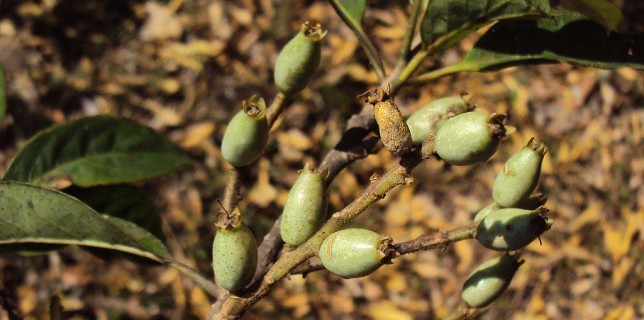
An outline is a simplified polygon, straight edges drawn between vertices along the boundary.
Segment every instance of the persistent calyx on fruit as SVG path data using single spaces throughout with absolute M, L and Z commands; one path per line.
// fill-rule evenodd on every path
M 394 256 L 395 251 L 391 249 L 392 239 L 369 230 L 356 228 L 351 228 L 338 231 L 332 234 L 325 239 L 320 247 L 318 255 L 326 269 L 339 276 L 345 278 L 355 278 L 365 276 L 375 271 L 384 263 L 389 263 Z
M 472 272 L 464 283 L 461 296 L 463 301 L 471 308 L 482 308 L 488 305 L 499 297 L 507 288 L 517 270 L 523 262 L 518 260 L 518 255 L 512 256 L 508 254 L 504 254 L 503 256 L 487 260 L 480 265 Z
M 500 143 L 512 129 L 507 130 L 503 123 L 506 118 L 506 114 L 496 114 L 488 115 L 481 112 L 473 111 L 460 114 L 448 119 L 445 122 L 438 130 L 435 140 L 436 151 L 442 160 L 453 165 L 470 165 L 483 162 L 489 159 L 496 151 Z
M 551 228 L 552 222 L 548 220 L 546 214 L 549 210 L 544 207 L 540 207 L 534 210 L 529 210 L 514 208 L 509 208 L 494 210 L 482 219 L 477 228 L 476 239 L 485 247 L 492 250 L 503 251 L 512 251 L 520 249 L 529 244 L 543 233 Z
M 436 100 L 426 105 L 412 114 L 406 121 L 410 131 L 413 143 L 420 144 L 431 135 L 435 135 L 440 127 L 447 119 L 459 114 L 473 110 L 474 108 L 470 103 L 471 98 L 469 94 L 464 94 L 460 97 L 447 97 Z
M 392 153 L 397 156 L 402 156 L 412 150 L 413 144 L 410 131 L 401 114 L 397 106 L 388 92 L 379 88 L 376 88 L 365 93 L 360 96 L 367 103 L 371 104 L 374 108 L 374 113 L 375 119 L 379 127 L 380 136 L 386 148 Z
M 291 95 L 300 91 L 306 87 L 319 67 L 321 51 L 321 41 L 325 37 L 326 33 L 319 24 L 313 25 L 306 21 L 302 26 L 300 32 L 286 44 L 278 55 L 275 66 L 274 78 L 275 84 L 280 91 L 286 94 Z
M 493 189 L 493 195 L 495 202 L 504 207 L 515 207 L 523 201 L 527 199 L 537 186 L 540 174 L 542 162 L 547 150 L 545 146 L 532 138 L 524 147 L 508 159 L 503 169 L 496 178 Z
M 310 170 L 307 163 L 290 190 L 284 208 L 280 228 L 281 236 L 285 243 L 292 246 L 300 245 L 310 238 L 320 227 L 326 219 L 327 207 L 326 180 L 329 171 L 320 172 L 316 170 Z
M 238 292 L 244 288 L 251 280 L 256 270 L 258 257 L 257 246 L 255 238 L 252 232 L 243 221 L 239 209 L 236 207 L 232 213 L 224 212 L 219 213 L 216 224 L 217 232 L 214 240 L 212 249 L 213 259 L 213 268 L 216 280 L 219 285 L 233 293 Z
M 244 166 L 252 163 L 260 157 L 268 140 L 269 132 L 270 127 L 266 118 L 266 105 L 264 99 L 253 95 L 249 100 L 243 102 L 242 110 L 237 113 L 230 122 L 224 135 L 221 147 L 222 155 L 227 162 L 236 167 Z

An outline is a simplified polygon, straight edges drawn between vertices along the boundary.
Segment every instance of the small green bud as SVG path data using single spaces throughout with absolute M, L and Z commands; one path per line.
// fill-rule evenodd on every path
M 313 26 L 307 21 L 302 26 L 301 31 L 283 47 L 277 58 L 275 66 L 274 79 L 276 85 L 279 90 L 287 95 L 291 95 L 300 91 L 306 87 L 319 67 L 321 52 L 321 41 L 325 36 L 327 31 L 322 31 L 321 26 L 317 24 Z
M 508 287 L 515 273 L 523 262 L 518 260 L 517 255 L 511 256 L 505 253 L 503 256 L 487 260 L 480 265 L 470 274 L 463 287 L 461 296 L 463 301 L 471 308 L 482 308 L 488 305 L 499 297 Z
M 503 251 L 511 251 L 521 249 L 538 237 L 544 232 L 550 229 L 552 222 L 545 216 L 548 211 L 545 207 L 541 207 L 533 211 L 515 208 L 510 208 L 495 210 L 488 214 L 479 224 L 477 230 L 476 239 L 485 247 L 492 250 Z
M 506 135 L 506 128 L 503 124 L 506 114 L 495 114 L 489 115 L 479 112 L 473 111 L 461 114 L 448 119 L 445 122 L 439 129 L 436 135 L 435 144 L 437 153 L 444 161 L 453 165 L 470 165 L 483 162 L 489 159 L 496 151 L 501 141 Z
M 280 227 L 281 236 L 285 243 L 294 246 L 302 244 L 312 236 L 320 227 L 326 218 L 327 208 L 326 181 L 327 172 L 320 172 L 309 169 L 307 163 L 290 190 L 285 204 Z
M 361 95 L 366 103 L 371 104 L 374 108 L 374 113 L 375 119 L 378 125 L 381 139 L 386 148 L 393 154 L 397 156 L 401 156 L 411 151 L 413 144 L 410 131 L 401 114 L 397 106 L 390 95 L 390 93 L 378 88 L 376 88 Z
M 473 110 L 473 107 L 469 105 L 470 100 L 469 95 L 464 95 L 460 97 L 447 97 L 436 100 L 426 105 L 412 114 L 406 122 L 411 133 L 412 141 L 416 144 L 420 144 L 431 134 L 436 135 L 438 130 L 445 120 L 454 116 L 460 114 Z
M 216 279 L 220 286 L 234 293 L 243 289 L 251 280 L 255 272 L 257 265 L 258 256 L 256 240 L 252 232 L 242 220 L 239 209 L 236 207 L 231 215 L 222 212 L 218 215 L 216 224 L 217 230 L 212 249 L 213 259 L 213 268 Z
M 325 268 L 338 276 L 345 278 L 355 278 L 365 276 L 375 271 L 384 263 L 388 263 L 391 259 L 391 253 L 387 253 L 387 250 L 391 244 L 392 239 L 369 230 L 363 229 L 353 228 L 338 231 L 327 237 L 323 242 L 319 250 L 319 256 Z
M 253 96 L 247 101 L 244 100 L 242 110 L 236 114 L 230 122 L 223 137 L 221 148 L 222 155 L 227 162 L 236 167 L 244 166 L 252 163 L 260 157 L 264 148 L 268 141 L 269 131 L 269 125 L 266 118 L 266 105 L 264 99 Z
M 542 161 L 547 150 L 545 146 L 532 138 L 525 147 L 520 150 L 508 159 L 502 172 L 500 172 L 495 181 L 493 189 L 493 196 L 495 201 L 503 207 L 514 207 L 526 200 L 535 189 L 539 180 Z

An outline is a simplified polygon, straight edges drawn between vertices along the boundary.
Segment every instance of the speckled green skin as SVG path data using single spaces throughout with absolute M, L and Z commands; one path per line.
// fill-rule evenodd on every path
M 413 143 L 418 144 L 422 143 L 431 134 L 435 135 L 440 127 L 444 122 L 447 117 L 457 115 L 471 110 L 471 107 L 460 97 L 446 97 L 434 101 L 426 105 L 412 114 L 406 122 L 410 130 Z
M 470 165 L 483 162 L 490 158 L 496 151 L 501 141 L 493 137 L 489 130 L 488 121 L 488 115 L 480 112 L 473 111 L 464 113 L 453 117 L 447 120 L 439 129 L 436 135 L 435 143 L 437 152 L 441 159 L 453 165 Z
M 325 268 L 335 274 L 343 278 L 353 278 L 362 277 L 372 273 L 382 265 L 381 261 L 385 255 L 378 249 L 384 237 L 372 231 L 364 229 L 353 228 L 341 230 L 332 234 L 323 241 L 319 251 L 319 256 Z
M 221 229 L 217 231 L 213 244 L 213 268 L 216 279 L 220 286 L 234 293 L 244 288 L 252 278 L 256 269 L 258 256 L 256 240 L 251 231 L 243 222 L 239 227 L 227 230 Z
M 268 140 L 269 126 L 264 113 L 258 117 L 249 116 L 243 109 L 233 117 L 227 128 L 222 141 L 221 149 L 222 155 L 227 162 L 236 167 L 244 166 L 252 163 L 260 157 Z
M 542 148 L 535 150 L 529 145 L 521 149 L 508 159 L 502 171 L 498 174 L 493 187 L 493 197 L 496 202 L 504 207 L 515 207 L 528 198 L 537 186 L 539 179 L 542 163 L 545 153 Z
M 274 81 L 277 88 L 282 92 L 288 95 L 294 94 L 300 91 L 306 87 L 319 67 L 321 52 L 321 39 L 312 39 L 305 36 L 304 31 L 300 31 L 296 36 L 285 45 L 279 54 L 276 61 L 274 75 Z
M 327 208 L 327 202 L 325 174 L 309 170 L 308 164 L 302 171 L 290 190 L 284 208 L 280 228 L 281 236 L 285 243 L 292 246 L 300 245 L 310 238 L 320 227 L 325 220 Z
M 482 308 L 488 305 L 499 297 L 507 288 L 520 265 L 515 256 L 505 255 L 485 261 L 472 272 L 464 284 L 461 296 L 463 301 L 471 308 Z
M 499 209 L 491 212 L 481 221 L 477 229 L 476 239 L 485 247 L 492 250 L 503 251 L 512 251 L 520 249 L 526 246 L 544 232 L 550 229 L 551 223 L 545 219 L 545 214 L 548 210 L 542 207 L 532 211 L 514 208 Z

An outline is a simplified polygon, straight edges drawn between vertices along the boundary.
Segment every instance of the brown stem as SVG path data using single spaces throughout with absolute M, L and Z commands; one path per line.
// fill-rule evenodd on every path
M 280 231 L 281 215 L 274 223 L 272 227 L 264 237 L 263 240 L 258 249 L 258 262 L 255 274 L 249 285 L 250 289 L 254 288 L 257 283 L 262 279 L 277 258 L 283 245 L 283 242 L 281 238 Z
M 271 104 L 267 110 L 267 114 L 266 115 L 269 126 L 269 128 L 272 128 L 282 111 L 285 104 L 286 96 L 283 92 L 278 92 L 274 98 Z
M 469 314 L 472 309 L 471 309 L 463 302 L 461 302 L 452 313 L 447 316 L 447 317 L 443 318 L 443 320 L 463 320 L 471 318 Z
M 265 276 L 258 290 L 251 297 L 231 297 L 222 303 L 221 308 L 214 318 L 219 319 L 234 319 L 239 317 L 255 303 L 268 294 L 276 283 L 290 273 L 294 268 L 314 255 L 325 238 L 332 233 L 340 229 L 374 203 L 386 196 L 387 192 L 400 185 L 408 184 L 412 180 L 410 171 L 422 161 L 419 151 L 407 155 L 379 180 L 374 182 L 363 192 L 361 196 L 342 210 L 332 215 L 331 219 L 312 237 L 308 241 L 291 252 L 285 253 L 269 270 Z
M 233 212 L 232 211 L 239 201 L 241 199 L 240 194 L 242 175 L 245 171 L 246 167 L 238 168 L 233 166 L 229 171 L 229 175 L 226 186 L 222 203 L 223 208 L 229 212 Z

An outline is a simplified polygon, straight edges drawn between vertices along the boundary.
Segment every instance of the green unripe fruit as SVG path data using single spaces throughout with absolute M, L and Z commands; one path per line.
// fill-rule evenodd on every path
M 410 130 L 413 143 L 418 144 L 422 143 L 430 135 L 436 135 L 439 128 L 445 120 L 456 115 L 470 111 L 474 108 L 470 106 L 469 101 L 470 100 L 468 94 L 461 97 L 447 97 L 436 100 L 426 105 L 412 114 L 406 122 Z
M 236 167 L 244 166 L 252 163 L 260 157 L 264 148 L 268 141 L 269 131 L 270 127 L 266 118 L 266 107 L 264 99 L 253 96 L 247 101 L 244 100 L 242 110 L 235 115 L 230 122 L 223 137 L 221 148 L 222 155 L 227 162 Z
M 473 220 L 474 222 L 479 221 L 483 219 L 488 215 L 494 211 L 501 209 L 502 207 L 495 203 L 491 203 L 480 210 L 478 212 L 475 216 Z
M 345 278 L 353 278 L 366 276 L 379 268 L 383 263 L 387 263 L 392 258 L 387 251 L 392 239 L 369 230 L 363 229 L 353 228 L 338 231 L 327 237 L 323 242 L 319 250 L 319 256 L 325 268 L 338 276 Z
M 514 207 L 516 208 L 530 210 L 534 210 L 546 204 L 547 198 L 541 193 L 539 193 L 531 196 Z M 494 202 L 479 210 L 476 214 L 473 221 L 480 221 L 492 212 L 504 208 L 495 202 Z
M 505 253 L 505 255 L 485 261 L 480 265 L 470 274 L 463 287 L 461 296 L 463 301 L 471 308 L 482 308 L 488 305 L 499 297 L 507 288 L 517 270 L 523 262 L 518 260 L 516 256 L 511 256 Z
M 374 116 L 379 128 L 380 137 L 386 148 L 393 154 L 397 156 L 402 156 L 411 151 L 413 146 L 410 132 L 397 106 L 391 97 L 389 92 L 377 88 L 362 95 L 365 102 L 371 104 L 374 108 Z
M 234 293 L 243 289 L 251 280 L 256 270 L 258 257 L 257 246 L 256 240 L 252 232 L 243 222 L 238 208 L 235 208 L 231 216 L 226 213 L 220 213 L 216 221 L 217 232 L 213 244 L 212 250 L 213 258 L 213 268 L 216 279 L 220 286 Z
M 552 222 L 547 219 L 546 214 L 549 210 L 544 207 L 541 207 L 533 211 L 515 208 L 510 208 L 495 210 L 488 214 L 479 224 L 477 230 L 476 239 L 485 247 L 492 250 L 503 251 L 511 251 L 521 249 L 537 238 L 544 232 L 550 229 Z
M 503 169 L 496 178 L 493 189 L 493 196 L 495 201 L 500 205 L 504 207 L 514 207 L 526 200 L 535 189 L 539 180 L 542 161 L 547 150 L 547 148 L 532 138 L 525 147 L 520 150 L 508 159 Z
M 317 70 L 320 64 L 321 48 L 321 40 L 326 36 L 326 31 L 322 31 L 320 24 L 313 26 L 307 22 L 302 25 L 300 32 L 284 46 L 277 58 L 275 66 L 274 79 L 277 88 L 282 92 L 289 95 L 295 94 L 306 87 Z
M 506 129 L 503 123 L 507 115 L 502 114 L 496 114 L 488 115 L 480 112 L 472 111 L 455 116 L 447 120 L 438 130 L 435 141 L 436 151 L 440 157 L 444 161 L 453 165 L 470 165 L 483 162 L 489 159 L 496 151 L 501 141 L 506 135 Z
M 312 236 L 320 227 L 326 219 L 327 204 L 326 181 L 327 172 L 320 172 L 310 170 L 307 163 L 289 192 L 284 208 L 280 225 L 281 236 L 286 244 L 294 246 L 302 244 Z

